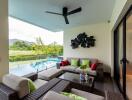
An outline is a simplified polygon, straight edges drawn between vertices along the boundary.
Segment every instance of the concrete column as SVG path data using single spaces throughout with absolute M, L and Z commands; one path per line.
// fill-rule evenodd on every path
M 0 0 L 0 82 L 1 80 L 3 75 L 7 74 L 9 71 L 9 63 L 8 58 L 9 60 L 8 47 L 9 49 L 8 43 L 9 45 L 8 40 L 8 0 Z

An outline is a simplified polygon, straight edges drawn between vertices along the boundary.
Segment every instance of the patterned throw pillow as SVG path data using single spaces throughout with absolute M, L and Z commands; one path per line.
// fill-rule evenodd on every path
M 78 64 L 78 59 L 71 59 L 71 66 L 76 66 L 77 68 Z
M 90 61 L 87 59 L 83 59 L 81 65 L 81 66 L 85 66 L 83 65 L 87 66 L 88 69 L 90 66 Z
M 32 80 L 28 79 L 28 85 L 30 92 L 31 93 L 36 90 L 36 88 Z

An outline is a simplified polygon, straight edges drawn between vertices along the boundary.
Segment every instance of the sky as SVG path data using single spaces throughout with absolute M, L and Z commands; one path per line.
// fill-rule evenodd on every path
M 15 19 L 11 17 L 9 17 L 9 39 L 18 39 L 27 41 L 32 42 L 36 42 L 36 38 L 38 37 L 42 37 L 41 38 L 44 43 L 45 44 L 47 45 L 53 43 L 53 42 L 57 42 L 57 44 L 63 45 L 63 34 L 62 30 L 61 32 L 52 32 L 47 30 L 33 25 L 19 20 L 17 19 Z

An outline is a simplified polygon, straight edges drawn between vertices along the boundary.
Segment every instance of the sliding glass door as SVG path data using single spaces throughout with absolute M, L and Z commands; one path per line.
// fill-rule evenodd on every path
M 123 49 L 124 51 L 123 46 L 123 24 L 122 22 L 116 30 L 114 34 L 115 35 L 114 39 L 114 43 L 115 47 L 114 45 L 115 50 L 114 51 L 115 55 L 114 53 L 115 57 L 114 56 L 115 60 L 114 58 L 115 65 L 113 66 L 117 66 L 115 68 L 115 75 L 114 75 L 116 80 L 118 83 L 120 90 L 123 91 L 123 60 L 122 62 L 123 56 Z
M 121 87 L 123 87 L 123 61 L 122 63 L 123 55 L 123 24 L 122 22 L 120 26 L 119 27 L 117 35 L 118 33 L 118 45 L 117 43 L 118 49 L 118 63 L 119 71 L 120 79 L 120 83 Z M 122 89 L 123 88 L 121 88 L 121 89 Z
M 117 28 L 115 29 L 114 34 L 114 74 L 115 80 L 116 80 L 121 92 L 122 92 L 125 98 L 127 98 L 127 97 L 132 100 L 131 92 L 132 90 L 132 7 L 131 7 L 121 21 Z
M 128 60 L 128 61 L 126 65 L 126 93 L 129 99 L 130 100 L 132 100 L 132 94 L 131 96 L 132 90 L 132 11 L 129 11 L 131 12 L 127 15 L 126 24 L 126 57 Z

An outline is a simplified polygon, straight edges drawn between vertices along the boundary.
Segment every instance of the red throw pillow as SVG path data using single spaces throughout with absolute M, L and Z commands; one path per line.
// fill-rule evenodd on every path
M 62 62 L 61 61 L 60 66 L 62 66 Z
M 96 70 L 97 66 L 97 65 L 98 64 L 94 63 L 92 64 L 91 65 L 91 70 Z
M 69 65 L 69 61 L 67 60 L 63 60 L 65 61 L 61 61 L 61 66 L 64 66 Z
M 65 60 L 66 65 L 69 65 L 70 64 L 68 60 Z
M 61 63 L 61 66 L 65 66 L 65 62 L 63 60 Z

